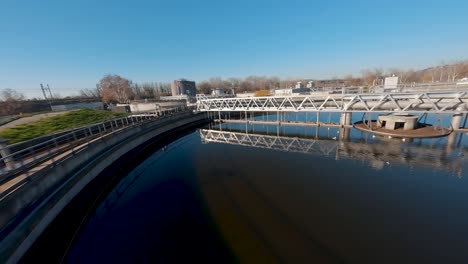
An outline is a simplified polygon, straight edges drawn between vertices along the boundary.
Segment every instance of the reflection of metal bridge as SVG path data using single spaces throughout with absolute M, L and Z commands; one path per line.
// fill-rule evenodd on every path
M 220 98 L 210 99 L 198 98 L 197 105 L 198 111 L 220 112 L 237 111 L 262 112 L 386 112 L 415 113 L 419 112 L 430 113 L 466 113 L 466 104 L 468 101 L 468 89 L 462 91 L 442 92 L 400 93 L 370 94 L 316 95 L 281 96 L 261 97 L 235 98 Z
M 272 136 L 257 134 L 249 134 L 237 132 L 233 132 L 214 130 L 201 129 L 200 132 L 201 138 L 203 143 L 214 142 L 245 146 L 271 149 L 289 152 L 312 153 L 319 153 L 328 156 L 335 153 L 337 145 L 337 141 L 327 140 L 316 140 L 296 138 Z
M 381 143 L 377 142 L 371 143 L 345 141 L 330 139 L 317 139 L 267 135 L 215 130 L 201 129 L 200 136 L 203 143 L 208 143 L 212 142 L 261 148 L 290 152 L 294 152 L 308 154 L 315 154 L 335 157 L 335 159 L 345 158 L 362 161 L 377 169 L 383 168 L 385 164 L 398 163 L 402 163 L 411 165 L 445 169 L 461 176 L 464 165 L 463 153 L 455 153 L 449 148 L 430 148 L 422 146 L 413 146 L 405 144 L 395 144 L 395 142 Z

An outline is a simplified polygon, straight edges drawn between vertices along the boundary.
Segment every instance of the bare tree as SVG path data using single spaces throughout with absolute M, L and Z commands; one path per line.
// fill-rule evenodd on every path
M 131 87 L 131 82 L 128 80 L 118 75 L 110 75 L 110 74 L 103 77 L 100 81 L 101 94 L 103 102 L 109 102 L 128 103 L 133 94 Z
M 134 83 L 136 84 L 131 84 L 130 88 L 132 91 L 133 98 L 131 99 L 138 100 L 139 100 L 143 98 L 142 93 L 142 86 L 141 88 L 138 84 Z
M 202 93 L 205 94 L 209 94 L 213 88 L 210 82 L 204 81 L 200 83 L 196 86 L 198 86 L 198 90 Z
M 1 94 L 1 98 L 3 102 L 3 107 L 5 112 L 9 114 L 15 114 L 21 106 L 23 101 L 25 100 L 25 96 L 23 94 L 12 89 L 7 88 L 7 89 L 2 90 Z
M 389 71 L 389 75 L 395 74 L 394 75 L 399 77 L 399 83 L 405 84 L 413 81 L 414 82 L 416 75 L 415 71 L 411 69 L 407 70 L 404 70 L 396 68 L 390 68 Z
M 466 65 L 462 62 L 456 62 L 454 63 L 446 66 L 447 72 L 447 81 L 450 82 L 455 82 L 455 81 L 457 78 L 462 72 Z
M 372 86 L 377 85 L 379 80 L 383 77 L 383 70 L 379 68 L 377 68 L 373 70 L 367 69 L 362 71 L 362 77 L 367 85 Z
M 444 62 L 442 61 L 438 67 L 437 66 L 437 70 L 439 78 L 439 82 L 442 82 L 443 80 L 443 78 L 445 74 L 446 66 Z
M 93 89 L 83 89 L 79 91 L 79 96 L 85 98 L 99 98 L 101 93 L 99 86 L 97 84 L 97 87 Z

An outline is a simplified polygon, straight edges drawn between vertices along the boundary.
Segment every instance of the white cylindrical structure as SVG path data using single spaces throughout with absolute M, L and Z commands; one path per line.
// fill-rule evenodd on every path
M 454 130 L 456 130 L 460 128 L 462 123 L 463 118 L 465 114 L 462 112 L 461 113 L 457 113 L 453 114 L 451 122 L 451 125 Z M 463 104 L 459 106 L 458 106 L 456 110 L 458 111 L 464 111 L 466 110 L 466 106 L 467 105 Z
M 340 125 L 344 126 L 351 125 L 352 113 L 350 112 L 342 112 L 341 114 L 340 121 Z

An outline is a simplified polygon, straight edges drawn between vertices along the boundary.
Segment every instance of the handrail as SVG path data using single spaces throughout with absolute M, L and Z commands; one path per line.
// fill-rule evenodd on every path
M 127 117 L 116 118 L 76 129 L 67 133 L 50 139 L 26 148 L 16 151 L 13 153 L 8 153 L 11 148 L 20 144 L 26 144 L 24 142 L 8 145 L 0 149 L 5 156 L 0 158 L 0 184 L 26 170 L 48 160 L 54 161 L 55 157 L 86 142 L 89 142 L 96 138 L 106 136 L 123 129 L 142 124 L 149 120 L 158 119 L 167 115 L 172 115 L 173 113 L 189 111 L 192 108 L 182 107 L 177 107 L 171 109 L 165 110 L 158 113 L 150 113 L 125 116 Z

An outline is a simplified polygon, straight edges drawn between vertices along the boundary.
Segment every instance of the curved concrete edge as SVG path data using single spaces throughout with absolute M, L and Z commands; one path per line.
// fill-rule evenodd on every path
M 16 210 L 20 206 L 15 199 L 22 201 L 23 205 L 30 206 L 35 203 L 34 209 L 30 210 L 26 217 L 17 224 L 0 243 L 0 262 L 17 263 L 54 219 L 83 188 L 114 162 L 131 150 L 159 135 L 186 125 L 195 123 L 206 122 L 206 115 L 202 114 L 195 115 L 191 114 L 185 114 L 170 117 L 160 122 L 154 122 L 133 128 L 108 138 L 103 138 L 81 153 L 59 164 L 53 168 L 45 175 L 34 177 L 31 187 L 24 188 L 15 195 L 9 198 Z

